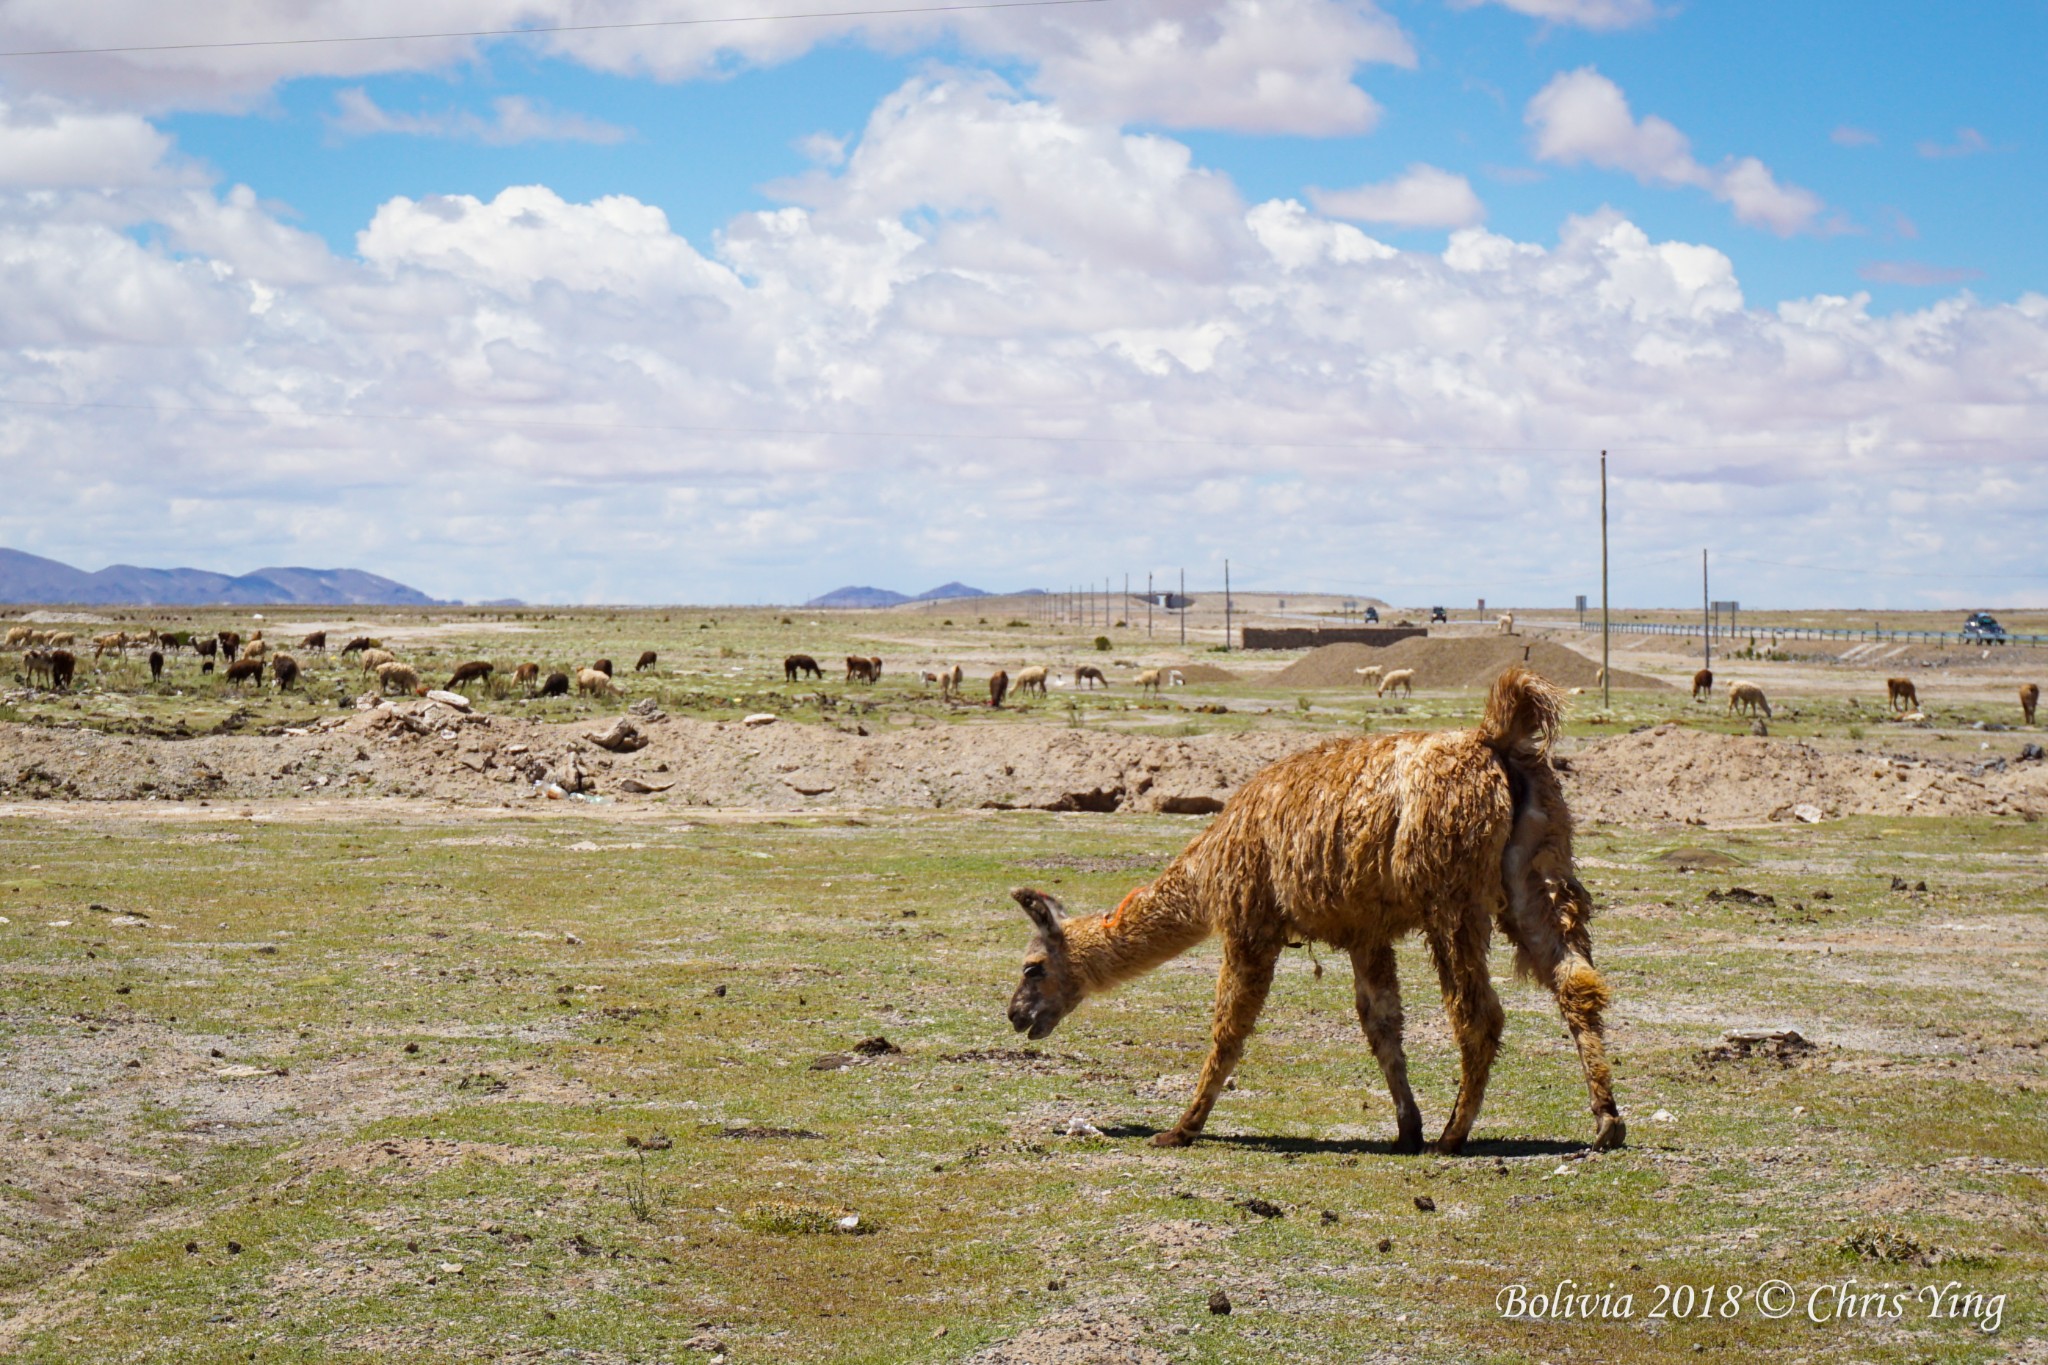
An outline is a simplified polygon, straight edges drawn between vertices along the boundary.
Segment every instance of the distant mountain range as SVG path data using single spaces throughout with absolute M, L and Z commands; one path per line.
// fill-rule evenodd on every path
M 240 576 L 188 568 L 159 569 L 117 564 L 90 574 L 57 561 L 0 547 L 0 602 L 123 605 L 436 605 L 436 600 L 404 584 L 356 569 L 264 568 Z
M 914 596 L 868 586 L 847 586 L 806 602 L 804 606 L 814 608 L 881 608 L 914 601 L 930 601 L 991 596 L 988 591 L 953 581 Z

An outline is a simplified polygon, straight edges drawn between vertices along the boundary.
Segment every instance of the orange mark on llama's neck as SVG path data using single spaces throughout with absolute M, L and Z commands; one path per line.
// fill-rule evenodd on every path
M 1126 894 L 1110 914 L 1104 919 L 1103 926 L 1105 930 L 1113 930 L 1118 927 L 1125 912 L 1140 895 L 1150 889 L 1149 883 L 1134 888 Z

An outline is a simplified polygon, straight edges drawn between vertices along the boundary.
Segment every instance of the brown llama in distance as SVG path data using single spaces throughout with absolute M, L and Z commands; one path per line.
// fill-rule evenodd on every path
M 1111 914 L 1068 918 L 1056 899 L 1026 887 L 1011 892 L 1038 928 L 1008 1013 L 1011 1023 L 1034 1040 L 1047 1036 L 1083 999 L 1151 970 L 1215 934 L 1223 939 L 1211 1047 L 1193 1100 L 1174 1127 L 1154 1137 L 1156 1146 L 1185 1146 L 1199 1134 L 1237 1062 L 1266 998 L 1280 954 L 1290 942 L 1319 941 L 1350 953 L 1356 1009 L 1396 1107 L 1399 1153 L 1422 1151 L 1422 1116 L 1408 1083 L 1394 944 L 1417 929 L 1427 937 L 1462 1058 L 1459 1095 L 1436 1149 L 1459 1152 L 1477 1116 L 1505 1019 L 1488 971 L 1489 940 L 1496 924 L 1516 948 L 1516 970 L 1549 986 L 1577 1046 L 1596 1121 L 1595 1148 L 1621 1146 L 1626 1130 L 1613 1099 L 1601 1017 L 1609 993 L 1591 961 L 1589 894 L 1573 873 L 1571 816 L 1547 752 L 1561 721 L 1561 691 L 1526 669 L 1514 666 L 1496 680 L 1478 729 L 1340 739 L 1282 760 L 1256 774 L 1156 880 L 1130 892 Z
M 1693 700 L 1698 701 L 1705 697 L 1711 697 L 1714 679 L 1714 674 L 1710 669 L 1702 668 L 1694 674 L 1692 696 Z
M 998 670 L 989 678 L 990 707 L 996 709 L 1000 709 L 1009 691 L 1010 679 L 1006 670 Z
M 2035 724 L 2035 716 L 2040 694 L 2039 685 L 2031 682 L 2020 686 L 2019 695 L 2025 724 L 2031 726 Z
M 1888 678 L 1886 682 L 1888 693 L 1888 707 L 1893 710 L 1908 711 L 1917 709 L 1919 704 L 1915 685 L 1912 680 L 1905 678 Z

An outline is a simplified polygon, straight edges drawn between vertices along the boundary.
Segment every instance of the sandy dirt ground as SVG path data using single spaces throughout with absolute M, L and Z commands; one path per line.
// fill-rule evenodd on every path
M 625 717 L 627 751 L 604 748 L 613 721 L 544 722 L 460 713 L 430 701 L 406 698 L 275 735 L 211 735 L 178 740 L 41 726 L 0 725 L 0 801 L 77 800 L 153 804 L 410 797 L 477 805 L 689 806 L 773 811 L 872 809 L 989 809 L 1196 814 L 1213 812 L 1256 770 L 1320 737 L 1281 730 L 1171 738 L 1046 725 L 718 723 L 648 714 Z M 1699 731 L 1667 724 L 1617 736 L 1566 743 L 1558 752 L 1574 808 L 1581 820 L 1740 824 L 1819 816 L 1931 814 L 2035 815 L 2048 809 L 2048 763 L 1970 749 L 1948 756 L 1916 756 Z

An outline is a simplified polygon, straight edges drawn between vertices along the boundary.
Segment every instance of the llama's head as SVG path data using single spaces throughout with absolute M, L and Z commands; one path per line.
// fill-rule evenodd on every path
M 1073 967 L 1068 949 L 1065 909 L 1055 897 L 1021 886 L 1010 893 L 1032 921 L 1037 931 L 1026 955 L 1021 979 L 1008 1008 L 1008 1017 L 1014 1028 L 1034 1040 L 1045 1038 L 1081 1001 L 1086 991 Z

